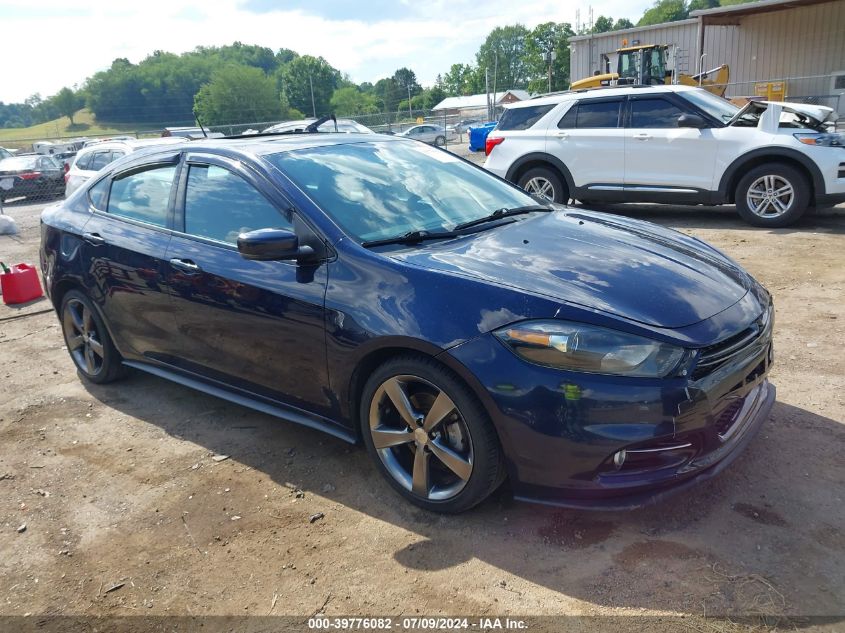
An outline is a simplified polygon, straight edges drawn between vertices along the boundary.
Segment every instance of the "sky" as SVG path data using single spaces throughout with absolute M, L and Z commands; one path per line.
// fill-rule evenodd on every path
M 518 22 L 530 28 L 544 21 L 575 23 L 576 10 L 580 9 L 582 23 L 587 21 L 590 4 L 572 0 L 354 0 L 111 0 L 104 2 L 53 0 L 2 0 L 0 7 L 0 102 L 20 102 L 35 92 L 46 98 L 65 86 L 81 86 L 87 77 L 109 66 L 114 58 L 125 57 L 135 64 L 157 49 L 180 54 L 201 45 L 223 45 L 238 41 L 276 49 L 289 48 L 303 54 L 321 56 L 356 82 L 375 81 L 404 66 L 413 69 L 422 85 L 431 85 L 438 73 L 445 73 L 453 63 L 472 63 L 478 48 L 492 28 Z M 604 0 L 592 7 L 595 16 L 627 17 L 635 22 L 653 0 Z M 24 63 L 13 62 L 18 50 Z

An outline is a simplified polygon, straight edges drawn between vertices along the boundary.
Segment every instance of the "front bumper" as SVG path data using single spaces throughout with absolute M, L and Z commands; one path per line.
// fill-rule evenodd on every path
M 710 372 L 690 379 L 641 379 L 573 373 L 526 364 L 491 336 L 483 336 L 448 352 L 479 379 L 487 391 L 483 397 L 502 441 L 515 498 L 571 508 L 608 509 L 629 509 L 647 505 L 716 475 L 739 455 L 768 416 L 775 399 L 775 388 L 766 379 L 772 360 L 771 329 L 741 352 Z M 633 457 L 620 466 L 614 463 L 614 456 L 622 450 Z

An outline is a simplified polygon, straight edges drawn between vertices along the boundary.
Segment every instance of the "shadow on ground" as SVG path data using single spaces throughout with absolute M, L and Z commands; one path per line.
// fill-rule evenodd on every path
M 845 473 L 842 463 L 845 433 L 840 422 L 777 402 L 766 425 L 744 455 L 717 478 L 653 508 L 623 513 L 594 513 L 554 509 L 513 502 L 505 487 L 476 509 L 460 516 L 441 516 L 421 511 L 403 501 L 383 482 L 364 451 L 323 434 L 212 398 L 155 377 L 134 372 L 126 381 L 110 386 L 85 385 L 93 396 L 106 405 L 216 453 L 225 454 L 282 484 L 291 485 L 417 534 L 419 540 L 396 551 L 373 552 L 412 570 L 441 570 L 478 558 L 510 575 L 588 602 L 606 606 L 727 614 L 843 615 L 845 584 L 841 570 L 845 548 Z M 500 588 L 520 593 L 503 579 Z M 335 482 L 333 490 L 326 492 L 325 481 Z

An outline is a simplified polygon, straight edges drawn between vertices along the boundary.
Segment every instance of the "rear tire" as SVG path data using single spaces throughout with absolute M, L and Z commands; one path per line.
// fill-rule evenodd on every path
M 737 211 L 742 218 L 754 226 L 776 228 L 789 226 L 802 217 L 809 207 L 811 190 L 808 178 L 799 170 L 788 165 L 777 163 L 767 163 L 751 169 L 738 183 L 735 193 L 735 200 Z
M 68 351 L 79 373 L 86 379 L 97 384 L 105 384 L 121 378 L 126 372 L 120 354 L 114 346 L 104 322 L 88 297 L 78 290 L 69 290 L 63 297 L 60 314 L 62 329 Z
M 558 173 L 550 168 L 542 167 L 535 167 L 525 172 L 519 179 L 517 184 L 527 192 L 533 195 L 548 199 L 558 203 L 564 204 L 568 202 L 570 197 L 568 188 Z
M 426 356 L 406 355 L 387 361 L 373 372 L 363 389 L 360 408 L 361 432 L 367 451 L 388 483 L 402 496 L 419 507 L 440 513 L 458 513 L 469 509 L 486 499 L 504 480 L 505 468 L 497 434 L 488 415 L 471 390 L 447 368 Z
M 438 147 L 444 147 L 446 142 L 445 136 L 440 136 L 436 137 L 434 144 Z

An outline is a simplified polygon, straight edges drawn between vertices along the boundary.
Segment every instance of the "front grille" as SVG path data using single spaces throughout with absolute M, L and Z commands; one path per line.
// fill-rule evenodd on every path
M 753 324 L 741 332 L 715 344 L 700 349 L 698 361 L 693 372 L 693 379 L 698 379 L 709 374 L 759 341 L 770 337 L 772 324 L 772 307 L 762 314 Z

